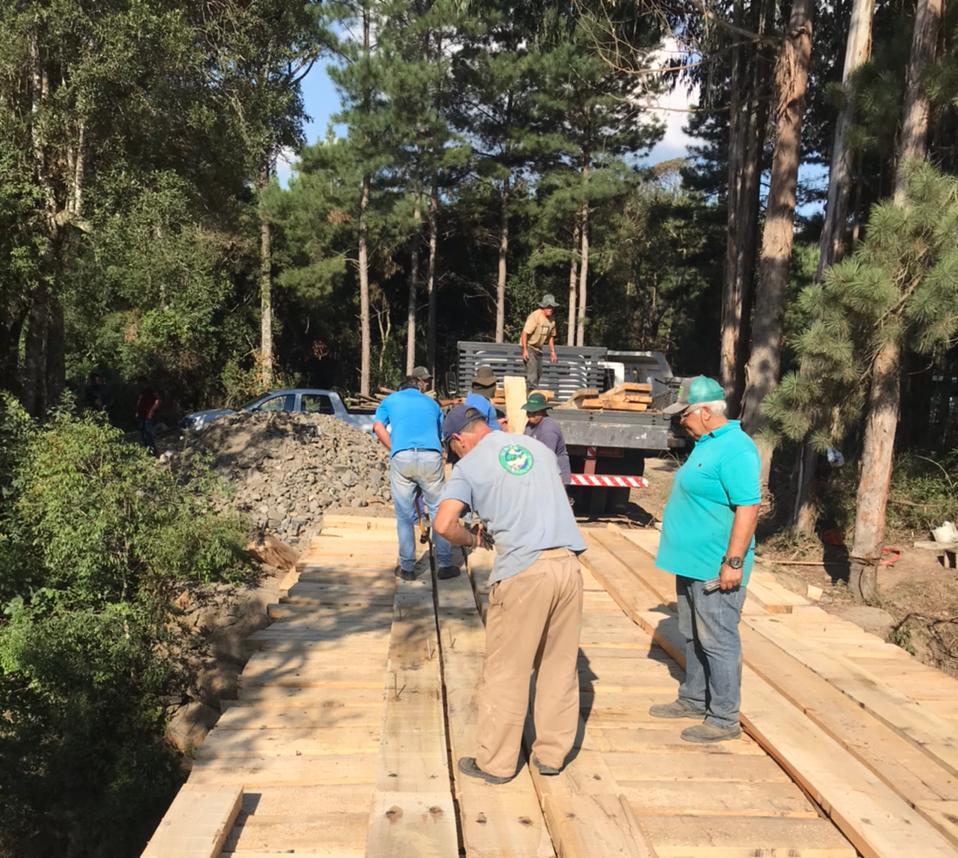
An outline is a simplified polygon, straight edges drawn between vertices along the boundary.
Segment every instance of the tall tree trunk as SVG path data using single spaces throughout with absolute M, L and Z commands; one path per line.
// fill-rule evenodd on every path
M 363 174 L 359 208 L 358 241 L 358 264 L 360 295 L 361 366 L 360 371 L 360 394 L 368 397 L 370 389 L 371 339 L 368 251 L 367 247 L 368 229 L 367 216 L 370 192 L 370 178 L 368 174 Z
M 871 39 L 875 0 L 854 0 L 849 25 L 842 79 L 845 101 L 836 123 L 829 177 L 828 194 L 824 222 L 820 239 L 820 255 L 815 279 L 821 282 L 827 269 L 844 256 L 848 216 L 848 207 L 854 168 L 854 152 L 848 144 L 848 133 L 854 122 L 855 111 L 850 82 L 852 75 L 869 59 L 871 52 Z M 817 466 L 818 454 L 807 439 L 803 444 L 791 523 L 794 528 L 806 534 L 813 534 L 817 518 L 817 505 L 814 492 L 814 479 Z
M 49 310 L 50 296 L 48 290 L 44 285 L 34 291 L 26 323 L 26 332 L 21 380 L 21 401 L 26 411 L 34 417 L 41 417 L 46 407 L 47 356 L 46 351 L 49 326 Z
M 901 343 L 893 335 L 880 349 L 873 363 L 863 444 L 862 468 L 858 489 L 849 585 L 853 593 L 866 601 L 877 597 L 879 586 L 877 573 L 885 531 L 886 510 L 893 465 L 894 446 L 900 409 L 901 387 Z M 922 86 L 924 74 L 934 58 L 943 9 L 943 0 L 917 0 L 910 57 L 907 71 L 903 117 L 897 152 L 894 199 L 898 205 L 905 205 L 908 163 L 926 157 L 929 109 L 929 102 Z
M 770 64 L 762 48 L 756 45 L 741 44 L 734 49 L 729 137 L 726 258 L 723 287 L 720 352 L 720 377 L 731 413 L 737 413 L 744 387 L 749 323 L 758 239 L 762 161 L 768 114 L 767 83 Z M 759 34 L 766 34 L 773 11 L 772 0 L 755 0 L 747 20 L 740 0 L 736 9 L 736 18 Z
M 896 159 L 896 169 L 894 185 L 894 199 L 899 205 L 904 202 L 907 180 L 908 161 L 924 160 L 926 155 L 929 115 L 929 100 L 923 89 L 923 78 L 926 70 L 934 59 L 943 12 L 943 0 L 917 0 L 909 64 L 907 70 L 902 122 Z
M 57 296 L 51 294 L 48 307 L 45 356 L 45 400 L 43 404 L 44 411 L 54 407 L 58 404 L 66 387 L 65 368 L 65 326 L 63 305 Z
M 580 239 L 579 216 L 577 212 L 573 229 L 572 242 L 572 250 L 570 258 L 568 300 L 567 346 L 575 346 L 577 311 L 577 267 Z
M 590 171 L 590 155 L 586 152 L 583 156 L 583 163 L 581 175 L 583 192 L 585 196 L 579 211 L 579 227 L 580 245 L 577 328 L 576 345 L 581 347 L 585 345 L 585 330 L 587 319 L 588 295 L 589 243 L 589 227 L 590 209 L 588 197 L 588 186 Z
M 428 234 L 428 250 L 426 284 L 428 303 L 427 334 L 427 364 L 431 373 L 436 374 L 437 326 L 436 268 L 438 243 L 438 216 L 439 208 L 438 179 L 434 175 L 431 187 L 427 216 Z
M 412 243 L 407 310 L 406 367 L 406 376 L 411 375 L 415 366 L 417 299 L 419 268 L 419 249 L 421 222 L 421 197 L 417 190 L 415 199 L 414 212 L 414 222 L 415 226 Z
M 510 183 L 508 177 L 503 180 L 500 192 L 500 230 L 498 254 L 497 286 L 496 297 L 496 319 L 495 342 L 501 344 L 504 340 L 505 298 L 507 271 L 507 258 L 509 242 L 509 209 Z
M 772 163 L 770 187 L 762 242 L 759 286 L 753 311 L 751 356 L 746 370 L 747 386 L 743 397 L 742 418 L 747 431 L 754 435 L 765 427 L 766 419 L 761 409 L 763 400 L 776 386 L 779 378 L 785 297 L 793 241 L 797 178 L 800 161 L 801 127 L 811 51 L 813 0 L 794 0 L 788 30 L 776 65 L 777 105 L 777 134 Z M 766 489 L 773 448 L 770 443 L 760 438 L 757 442 L 762 456 L 762 486 Z
M 265 391 L 270 389 L 273 385 L 274 354 L 273 350 L 272 309 L 272 271 L 271 226 L 260 203 L 259 209 L 260 231 L 260 270 L 259 274 L 261 317 L 261 336 L 259 360 L 261 388 Z M 257 185 L 261 195 L 268 185 L 270 174 L 270 163 L 267 155 L 260 168 Z
M 842 84 L 844 92 L 844 104 L 835 126 L 825 218 L 820 239 L 820 255 L 816 275 L 817 280 L 823 280 L 825 270 L 843 257 L 844 252 L 852 174 L 854 169 L 854 152 L 848 144 L 848 133 L 854 123 L 855 108 L 850 82 L 852 75 L 870 58 L 875 0 L 854 0 L 851 12 L 844 62 Z

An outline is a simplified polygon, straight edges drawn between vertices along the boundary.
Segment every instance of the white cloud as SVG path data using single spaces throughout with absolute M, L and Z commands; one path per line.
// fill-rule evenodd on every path
M 284 189 L 288 187 L 289 180 L 297 163 L 297 159 L 295 151 L 289 147 L 284 147 L 279 153 L 276 160 L 275 171 L 278 182 Z

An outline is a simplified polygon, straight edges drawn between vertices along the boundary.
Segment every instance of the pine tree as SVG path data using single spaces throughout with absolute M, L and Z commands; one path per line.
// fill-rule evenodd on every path
M 877 563 L 880 552 L 900 394 L 900 354 L 907 349 L 923 355 L 941 354 L 958 334 L 958 207 L 958 179 L 942 175 L 931 166 L 912 161 L 908 169 L 902 201 L 888 200 L 873 207 L 865 238 L 854 254 L 826 271 L 825 280 L 804 290 L 799 301 L 811 320 L 796 344 L 803 370 L 787 375 L 766 404 L 766 411 L 776 429 L 795 441 L 808 436 L 819 452 L 840 440 L 867 415 L 865 446 L 867 452 L 869 425 L 886 413 L 893 417 L 881 430 L 881 456 L 873 454 L 863 459 L 852 559 L 852 588 L 860 597 L 871 598 L 877 591 Z M 877 519 L 877 532 L 871 525 Z

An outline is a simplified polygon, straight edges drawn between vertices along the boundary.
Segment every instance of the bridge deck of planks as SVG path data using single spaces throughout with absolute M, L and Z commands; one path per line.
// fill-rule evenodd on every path
M 453 761 L 475 748 L 476 702 L 484 645 L 483 617 L 490 555 L 478 551 L 469 556 L 469 576 L 434 582 L 425 556 L 418 582 L 394 579 L 396 545 L 393 519 L 331 517 L 300 563 L 299 579 L 270 611 L 273 624 L 250 637 L 251 656 L 242 675 L 240 692 L 196 754 L 194 769 L 145 850 L 148 858 L 258 858 L 292 854 L 307 858 L 415 858 L 469 856 L 480 858 L 685 858 L 958 856 L 958 682 L 781 588 L 770 574 L 755 570 L 743 622 L 743 720 L 747 737 L 715 746 L 687 745 L 678 736 L 684 724 L 649 718 L 648 705 L 674 697 L 683 655 L 674 617 L 674 579 L 654 569 L 655 531 L 586 528 L 589 551 L 582 557 L 586 604 L 580 649 L 581 721 L 574 757 L 561 776 L 545 779 L 525 766 L 510 784 L 496 788 L 459 776 Z

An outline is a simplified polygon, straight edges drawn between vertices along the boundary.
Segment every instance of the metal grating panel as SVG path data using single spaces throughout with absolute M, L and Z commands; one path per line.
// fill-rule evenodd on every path
M 564 401 L 580 388 L 593 387 L 604 389 L 606 371 L 600 364 L 606 359 L 607 349 L 600 347 L 580 347 L 556 346 L 557 364 L 549 363 L 547 354 L 539 389 L 551 390 L 556 396 L 557 401 Z M 505 375 L 525 376 L 525 368 L 519 345 L 475 342 L 459 342 L 458 347 L 458 360 L 456 377 L 457 393 L 463 395 L 470 390 L 471 381 L 480 365 L 490 365 L 500 385 Z

